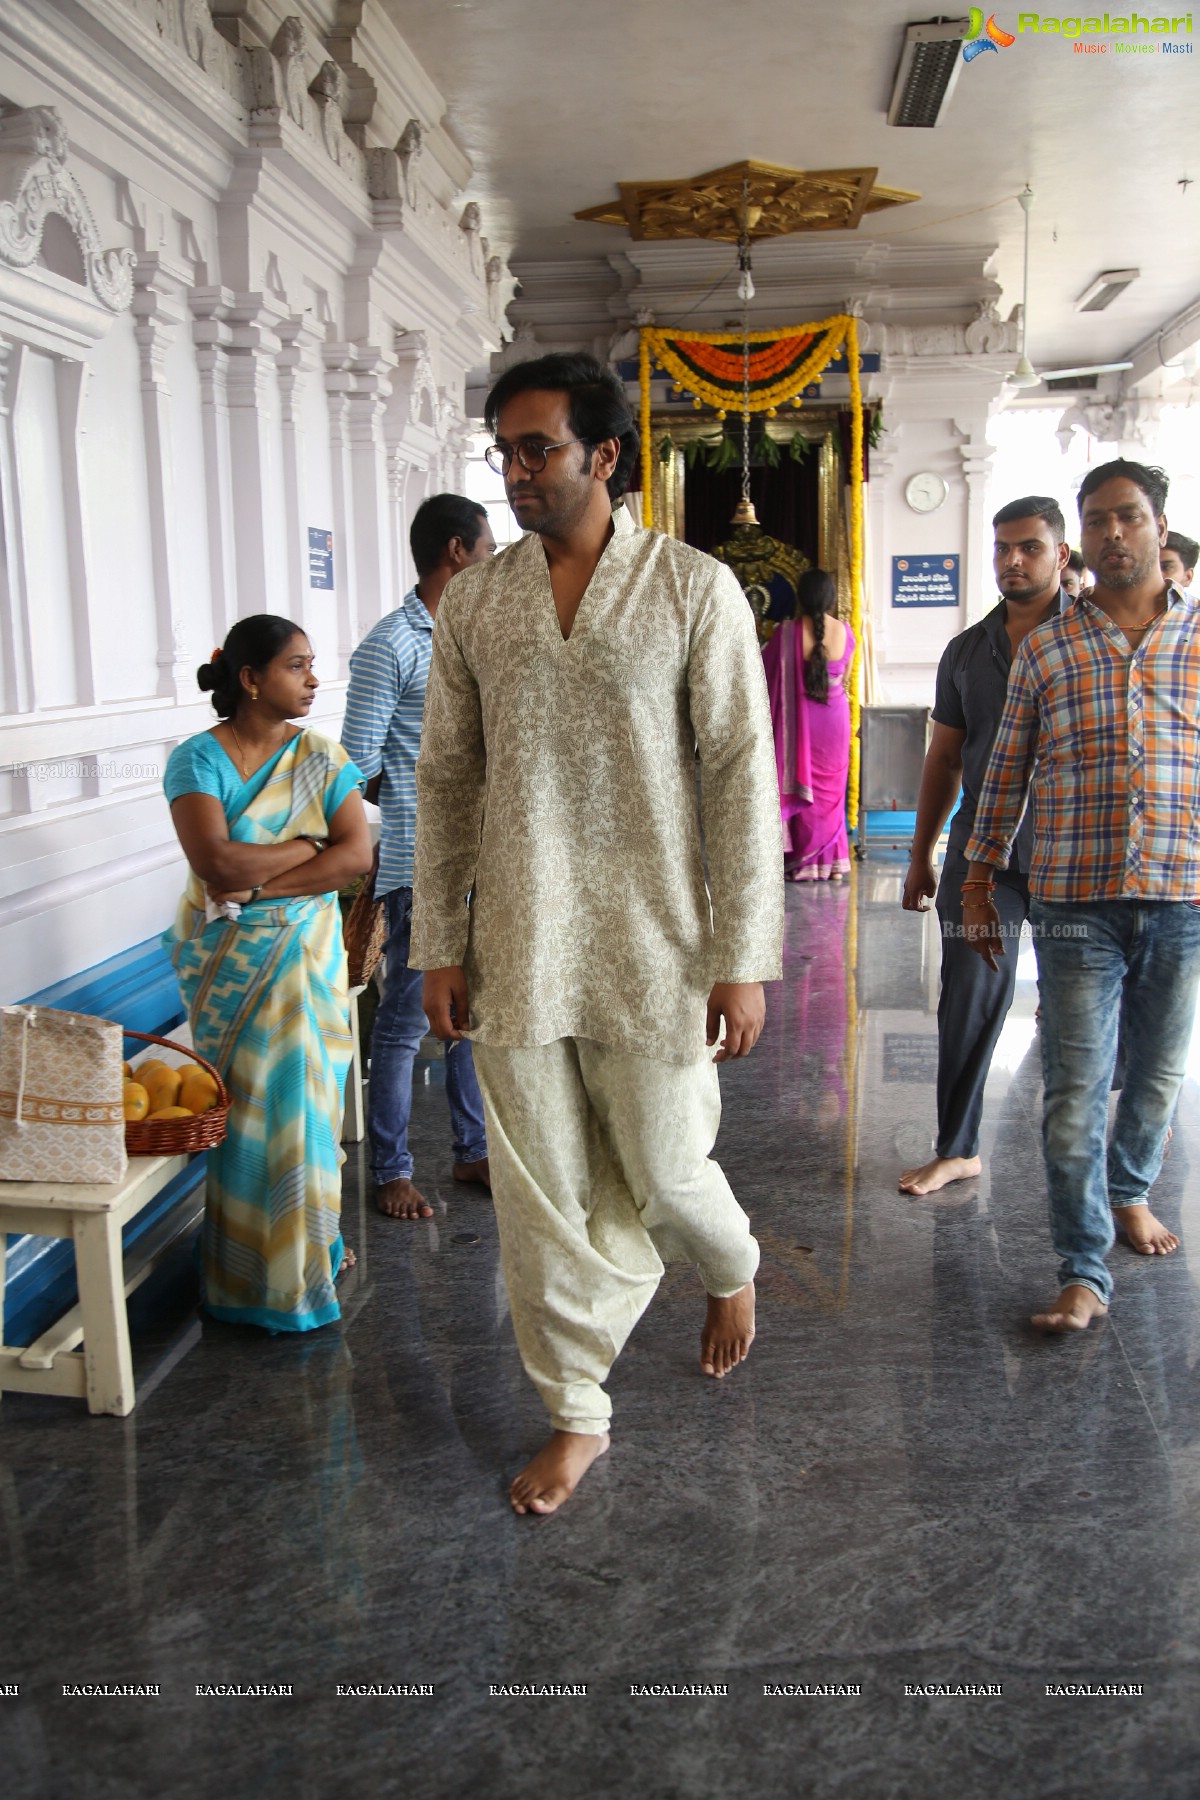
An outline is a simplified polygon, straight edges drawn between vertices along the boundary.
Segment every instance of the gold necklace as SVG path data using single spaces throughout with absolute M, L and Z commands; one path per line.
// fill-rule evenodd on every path
M 229 727 L 240 756 L 244 780 L 249 780 L 250 774 L 247 765 L 245 752 L 231 719 Z

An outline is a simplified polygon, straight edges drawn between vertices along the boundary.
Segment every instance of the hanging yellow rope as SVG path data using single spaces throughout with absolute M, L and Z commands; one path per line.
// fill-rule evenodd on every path
M 858 815 L 861 752 L 859 730 L 861 707 L 861 678 L 863 647 L 863 416 L 858 343 L 856 319 L 850 317 L 847 324 L 846 347 L 851 399 L 850 503 L 851 625 L 856 643 L 847 689 L 849 700 L 851 729 L 847 789 L 847 816 L 854 822 Z
M 819 379 L 826 368 L 844 349 L 849 373 L 851 408 L 851 435 L 849 476 L 851 625 L 857 643 L 847 688 L 852 719 L 847 801 L 848 818 L 857 818 L 860 777 L 860 695 L 863 660 L 863 415 L 857 323 L 853 315 L 835 315 L 817 322 L 742 334 L 641 327 L 639 364 L 642 453 L 642 515 L 644 526 L 653 527 L 651 378 L 655 364 L 665 369 L 680 390 L 693 394 L 696 407 L 707 403 L 719 412 L 748 410 L 773 415 L 781 404 L 800 405 L 804 388 Z M 742 361 L 708 348 L 747 343 L 760 347 L 751 360 L 749 396 L 744 391 Z

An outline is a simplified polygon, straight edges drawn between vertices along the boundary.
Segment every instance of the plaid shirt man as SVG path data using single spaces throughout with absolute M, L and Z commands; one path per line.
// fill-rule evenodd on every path
M 1166 612 L 1135 651 L 1107 614 L 1082 597 L 1029 634 L 1014 658 L 1005 707 L 966 852 L 967 860 L 1005 868 L 1028 795 L 1035 830 L 1030 885 L 1032 897 L 1045 903 L 1084 903 L 1107 900 L 1189 900 L 1200 898 L 1200 653 L 1196 599 L 1171 585 Z

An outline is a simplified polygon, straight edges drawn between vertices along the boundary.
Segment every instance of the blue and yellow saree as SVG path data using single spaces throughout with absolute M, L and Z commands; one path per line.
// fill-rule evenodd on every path
M 351 1053 L 346 968 L 340 913 L 334 894 L 244 906 L 240 919 L 206 922 L 204 884 L 192 872 L 165 945 L 177 971 L 197 1050 L 218 1068 L 232 1095 L 228 1137 L 208 1154 L 206 1208 L 201 1260 L 205 1308 L 217 1318 L 282 1331 L 313 1330 L 340 1317 L 334 1283 L 343 1253 L 340 1229 L 341 1105 Z M 301 732 L 244 784 L 211 734 L 190 740 L 174 753 L 165 780 L 169 800 L 187 792 L 215 793 L 225 808 L 231 839 L 243 842 L 280 842 L 306 833 L 325 837 L 332 817 L 362 777 L 340 746 L 311 732 Z

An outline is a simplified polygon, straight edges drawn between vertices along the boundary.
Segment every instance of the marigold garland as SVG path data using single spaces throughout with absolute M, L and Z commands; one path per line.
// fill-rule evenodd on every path
M 852 718 L 846 813 L 856 822 L 860 782 L 860 692 L 863 651 L 863 418 L 857 323 L 852 315 L 836 315 L 818 322 L 748 334 L 748 342 L 761 348 L 751 351 L 749 410 L 773 415 L 782 403 L 799 404 L 804 388 L 816 381 L 844 347 L 848 366 L 851 403 L 851 443 L 849 479 L 851 621 L 856 647 L 847 685 Z M 740 414 L 745 400 L 741 333 L 692 333 L 686 337 L 648 326 L 641 328 L 639 357 L 642 455 L 642 514 L 644 526 L 653 527 L 651 417 L 651 376 L 655 364 L 666 370 L 679 390 L 692 394 L 695 405 L 708 404 L 723 418 L 727 412 Z M 716 346 L 737 346 L 736 351 L 723 356 Z
M 679 338 L 675 341 L 682 356 L 703 373 L 735 386 L 740 394 L 743 380 L 743 358 L 740 347 L 735 351 L 724 351 L 701 340 Z M 801 355 L 811 342 L 811 333 L 797 337 L 781 338 L 767 344 L 759 351 L 752 352 L 749 358 L 749 376 L 752 384 L 758 384 L 771 375 L 778 376 L 797 363 Z

